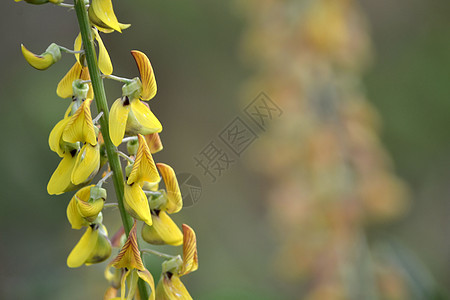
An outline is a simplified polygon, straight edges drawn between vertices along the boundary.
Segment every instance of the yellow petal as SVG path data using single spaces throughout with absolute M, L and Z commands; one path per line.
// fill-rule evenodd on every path
M 183 263 L 182 268 L 179 275 L 181 276 L 197 270 L 198 268 L 198 261 L 197 246 L 196 237 L 195 233 L 191 227 L 185 224 L 182 225 L 183 231 Z
M 72 97 L 73 93 L 72 82 L 80 78 L 82 67 L 77 61 L 73 66 L 66 74 L 58 84 L 57 89 L 57 95 L 62 98 L 67 98 Z
M 98 233 L 97 241 L 95 246 L 90 256 L 86 259 L 85 263 L 86 265 L 90 265 L 102 262 L 109 258 L 111 254 L 112 248 L 111 244 L 107 236 L 107 234 L 106 227 L 102 224 L 97 225 L 97 224 L 94 226 L 99 226 Z
M 115 15 L 112 4 L 111 0 L 93 0 L 91 4 L 92 9 L 95 14 L 103 23 L 117 31 L 121 32 L 121 29 L 118 21 L 116 16 Z
M 88 188 L 89 193 L 86 198 L 86 196 L 80 194 L 83 189 L 77 192 L 75 196 L 76 201 L 78 209 L 80 215 L 88 221 L 93 222 L 104 207 L 104 203 L 105 199 L 101 198 L 93 199 L 89 199 L 91 198 L 90 194 L 92 185 Z
M 84 143 L 85 141 L 93 146 L 97 145 L 97 140 L 91 115 L 90 106 L 92 99 L 86 99 L 71 118 L 64 131 L 63 136 L 63 140 L 70 143 L 75 143 L 79 141 Z
M 77 156 L 76 162 L 73 171 L 71 175 L 71 180 L 74 185 L 77 185 L 85 182 L 93 178 L 97 173 L 100 166 L 100 158 L 99 143 L 95 146 L 91 146 L 90 144 L 85 144 L 82 148 Z
M 74 51 L 80 51 L 82 46 L 82 40 L 81 33 L 79 33 L 76 38 L 74 42 Z M 76 53 L 75 56 L 78 63 L 81 64 L 80 59 L 80 54 L 78 53 Z
M 158 215 L 152 215 L 153 226 L 149 226 L 145 223 L 142 229 L 142 236 L 145 241 L 151 244 L 160 245 L 166 244 L 171 245 L 177 246 L 182 244 L 183 240 L 183 235 L 178 227 L 168 215 L 164 211 L 160 211 Z
M 192 298 L 187 290 L 181 281 L 178 276 L 165 273 L 161 276 L 156 289 L 156 299 L 161 300 L 192 300 Z
M 82 266 L 91 255 L 97 243 L 98 234 L 98 230 L 94 230 L 92 227 L 88 227 L 85 233 L 77 244 L 73 249 L 69 255 L 67 259 L 67 265 L 71 268 L 76 268 Z
M 65 153 L 63 158 L 54 172 L 49 181 L 47 186 L 47 190 L 50 195 L 58 195 L 63 193 L 69 190 L 73 186 L 71 183 L 71 175 L 76 162 L 76 155 L 78 151 L 74 150 L 68 153 Z
M 142 271 L 138 270 L 137 273 L 140 278 L 149 284 L 149 285 L 151 289 L 151 294 L 150 294 L 148 299 L 150 300 L 154 300 L 155 298 L 155 285 L 153 277 L 149 271 L 145 269 L 145 270 Z
M 165 209 L 168 213 L 175 213 L 180 211 L 183 205 L 182 198 L 178 182 L 174 170 L 168 165 L 161 163 L 156 164 L 156 165 L 162 177 L 166 187 L 167 195 L 167 203 Z
M 128 178 L 127 182 L 129 185 L 133 183 L 138 183 L 146 181 L 151 182 L 159 182 L 160 178 L 151 154 L 149 149 L 143 136 L 142 135 L 138 135 L 139 146 L 135 161 L 131 172 Z
M 102 40 L 99 34 L 96 30 L 93 30 L 96 39 L 98 43 L 99 52 L 98 65 L 101 72 L 106 75 L 111 75 L 113 71 L 113 68 L 110 57 L 105 46 L 104 45 Z
M 156 95 L 157 91 L 157 86 L 155 77 L 152 66 L 147 56 L 141 51 L 133 50 L 131 53 L 135 60 L 140 73 L 140 76 L 143 87 L 141 94 L 141 100 L 150 100 Z
M 69 204 L 66 211 L 67 217 L 73 229 L 79 229 L 83 227 L 84 226 L 88 226 L 89 224 L 80 214 L 78 209 L 76 196 L 74 195 L 69 203 Z M 89 191 L 91 187 L 85 187 L 84 189 L 88 188 Z
M 49 136 L 49 143 L 50 149 L 54 152 L 55 152 L 61 157 L 65 156 L 64 155 L 65 150 L 62 146 L 63 141 L 62 140 L 62 136 L 65 128 L 70 120 L 70 118 L 64 118 L 64 119 L 58 122 L 52 130 Z
M 153 134 L 149 134 L 145 135 L 145 138 L 150 150 L 152 154 L 156 153 L 162 150 L 163 148 L 162 141 L 161 141 L 159 133 L 151 133 Z
M 126 132 L 130 134 L 135 134 L 139 133 L 144 135 L 153 133 L 157 133 L 162 131 L 162 125 L 156 117 L 151 111 L 148 106 L 138 99 L 131 100 L 131 111 L 128 119 Z M 136 122 L 132 121 L 136 120 Z
M 126 268 L 129 270 L 133 269 L 137 269 L 142 271 L 146 269 L 145 268 L 142 262 L 139 249 L 137 244 L 136 229 L 136 221 L 134 224 L 125 243 L 117 256 L 109 265 L 113 266 L 118 269 L 121 268 Z
M 128 98 L 124 101 L 120 98 L 113 103 L 110 112 L 109 127 L 111 140 L 115 146 L 119 146 L 122 142 L 125 132 L 130 105 Z
M 152 224 L 152 220 L 149 206 L 147 198 L 141 187 L 138 183 L 135 183 L 131 186 L 125 183 L 124 190 L 124 197 L 125 199 L 124 204 L 125 208 L 130 215 L 139 220 L 141 220 L 150 225 Z
M 28 50 L 23 44 L 21 45 L 22 53 L 27 62 L 33 67 L 39 70 L 44 70 L 50 67 L 55 61 L 53 57 L 50 53 L 45 53 L 42 55 L 37 55 Z

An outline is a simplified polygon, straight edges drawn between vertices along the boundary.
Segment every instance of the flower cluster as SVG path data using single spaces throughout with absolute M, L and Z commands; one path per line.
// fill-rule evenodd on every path
M 105 276 L 110 284 L 103 299 L 162 299 L 192 299 L 179 277 L 198 269 L 196 237 L 192 228 L 184 224 L 181 231 L 169 215 L 180 211 L 183 205 L 181 193 L 174 170 L 167 164 L 154 162 L 153 154 L 163 149 L 159 134 L 162 130 L 162 126 L 145 101 L 151 100 L 157 93 L 156 79 L 149 58 L 141 51 L 130 51 L 137 64 L 139 77 L 129 79 L 112 75 L 113 67 L 107 50 L 99 33 L 121 32 L 131 25 L 119 23 L 113 9 L 111 0 L 75 0 L 74 5 L 66 4 L 61 0 L 25 0 L 31 4 L 52 3 L 56 5 L 75 8 L 80 26 L 80 34 L 76 37 L 73 50 L 52 43 L 42 55 L 36 55 L 22 45 L 22 53 L 29 64 L 38 70 L 45 70 L 61 59 L 61 52 L 68 52 L 75 55 L 75 63 L 58 84 L 56 92 L 59 97 L 71 99 L 63 118 L 54 127 L 49 136 L 49 147 L 62 159 L 50 179 L 47 188 L 49 194 L 56 195 L 76 190 L 67 207 L 67 217 L 73 229 L 85 228 L 85 232 L 68 256 L 67 265 L 71 268 L 103 262 L 110 257 L 114 247 L 121 248 L 118 254 L 107 266 Z M 123 220 L 124 228 L 115 235 L 124 238 L 116 238 L 111 242 L 106 228 L 103 224 L 103 209 L 108 206 L 118 206 Z M 150 249 L 139 249 L 136 225 L 140 220 L 143 224 L 141 232 L 143 241 L 152 245 L 164 245 L 183 246 L 183 256 L 166 254 Z M 144 265 L 141 257 L 144 252 L 167 258 L 162 264 L 162 274 L 156 289 L 152 275 Z M 121 96 L 113 103 L 110 110 L 107 109 L 102 82 L 104 77 L 124 83 Z M 110 176 L 114 176 L 118 204 L 106 203 L 107 193 L 102 186 Z M 107 167 L 97 184 L 90 184 L 106 163 Z M 92 119 L 91 105 L 95 101 L 99 115 Z M 126 159 L 125 176 L 123 176 L 119 156 Z M 126 143 L 128 155 L 116 148 Z M 95 42 L 98 50 L 93 47 Z M 163 182 L 164 188 L 159 187 Z
M 284 109 L 283 117 L 271 124 L 252 156 L 255 168 L 262 172 L 270 184 L 266 193 L 269 217 L 276 231 L 278 253 L 274 266 L 281 280 L 291 282 L 293 298 L 310 299 L 356 299 L 361 297 L 355 284 L 377 287 L 377 297 L 384 299 L 412 299 L 405 285 L 406 281 L 393 258 L 373 247 L 368 247 L 364 234 L 368 226 L 398 218 L 408 206 L 408 191 L 404 183 L 393 171 L 387 154 L 380 140 L 378 115 L 362 89 L 361 76 L 371 54 L 370 40 L 364 16 L 356 0 L 317 0 L 313 1 L 291 0 L 282 1 L 268 0 L 240 1 L 249 21 L 243 42 L 248 59 L 255 63 L 258 73 L 248 86 L 249 98 L 263 86 L 266 93 Z M 363 263 L 371 266 L 363 269 L 357 266 L 363 262 L 356 257 L 367 259 Z

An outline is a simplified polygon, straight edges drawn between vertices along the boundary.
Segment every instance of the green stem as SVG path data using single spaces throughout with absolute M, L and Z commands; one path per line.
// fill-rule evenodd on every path
M 126 212 L 124 205 L 124 181 L 121 164 L 115 147 L 110 139 L 109 130 L 109 113 L 104 86 L 98 66 L 97 60 L 91 28 L 85 4 L 83 0 L 75 0 L 75 8 L 85 51 L 85 55 L 95 97 L 95 102 L 97 107 L 98 113 L 103 112 L 103 115 L 100 119 L 100 128 L 104 141 L 110 167 L 113 172 L 113 180 L 122 222 L 126 233 L 128 236 L 133 224 L 133 219 Z M 148 293 L 144 282 L 139 279 L 139 290 L 141 299 L 148 299 Z

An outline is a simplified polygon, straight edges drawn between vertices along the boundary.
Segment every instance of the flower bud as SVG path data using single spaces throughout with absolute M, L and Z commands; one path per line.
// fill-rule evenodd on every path
M 39 70 L 44 70 L 48 68 L 55 63 L 61 58 L 61 54 L 59 46 L 53 43 L 52 43 L 46 50 L 43 54 L 37 55 L 28 50 L 23 44 L 21 45 L 22 53 L 27 62 L 33 67 Z

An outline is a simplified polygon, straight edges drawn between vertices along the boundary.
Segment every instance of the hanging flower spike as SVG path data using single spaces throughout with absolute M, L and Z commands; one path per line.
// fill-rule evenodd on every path
M 71 268 L 76 268 L 81 266 L 84 264 L 88 265 L 97 263 L 101 262 L 105 260 L 110 256 L 111 252 L 111 245 L 107 237 L 107 231 L 105 226 L 101 224 L 93 224 L 88 227 L 85 233 L 77 244 L 73 249 L 69 255 L 67 259 L 67 265 Z
M 152 211 L 152 225 L 150 226 L 144 223 L 142 230 L 142 237 L 147 243 L 155 245 L 170 245 L 177 246 L 182 244 L 183 240 L 183 235 L 181 231 L 178 227 L 168 215 L 165 211 Z
M 115 30 L 120 31 L 128 28 L 132 25 L 128 24 L 123 24 L 118 22 L 117 18 L 114 13 L 111 1 L 109 0 L 94 0 L 88 10 L 88 15 L 91 23 L 100 31 L 106 33 L 110 33 Z
M 55 63 L 60 60 L 61 54 L 59 46 L 53 43 L 46 50 L 43 54 L 37 55 L 28 50 L 23 44 L 21 45 L 22 53 L 27 62 L 33 67 L 39 70 L 45 70 Z
M 163 272 L 156 288 L 156 298 L 159 300 L 191 300 L 192 298 L 187 290 L 181 281 L 179 277 L 194 271 L 198 269 L 198 263 L 196 239 L 194 231 L 187 225 L 183 224 L 183 230 L 184 234 L 183 243 L 183 262 L 180 268 L 176 262 L 166 261 L 163 265 Z
M 135 60 L 140 73 L 140 76 L 143 88 L 140 95 L 140 99 L 145 100 L 150 100 L 156 95 L 157 91 L 157 86 L 155 77 L 152 66 L 149 59 L 143 52 L 136 50 L 132 50 L 131 53 Z
M 129 288 L 128 299 L 132 299 L 136 290 L 136 289 L 138 276 L 150 285 L 151 293 L 149 299 L 155 300 L 155 286 L 153 278 L 150 272 L 145 267 L 142 261 L 137 243 L 136 230 L 136 220 L 125 243 L 118 255 L 109 265 L 118 269 L 122 268 L 126 270 L 126 272 L 123 276 L 121 282 L 121 299 L 125 299 L 125 293 L 126 279 L 130 274 L 132 279 Z M 135 277 L 137 273 L 137 277 Z
M 156 165 L 162 177 L 166 187 L 167 195 L 167 204 L 163 209 L 169 213 L 176 213 L 180 211 L 183 205 L 182 198 L 179 186 L 174 170 L 170 166 L 163 163 L 157 163 Z
M 102 188 L 92 185 L 90 185 L 79 190 L 72 198 L 67 208 L 67 217 L 72 226 L 73 229 L 79 229 L 84 226 L 88 226 L 97 219 L 100 213 L 103 208 L 106 197 L 106 190 Z

